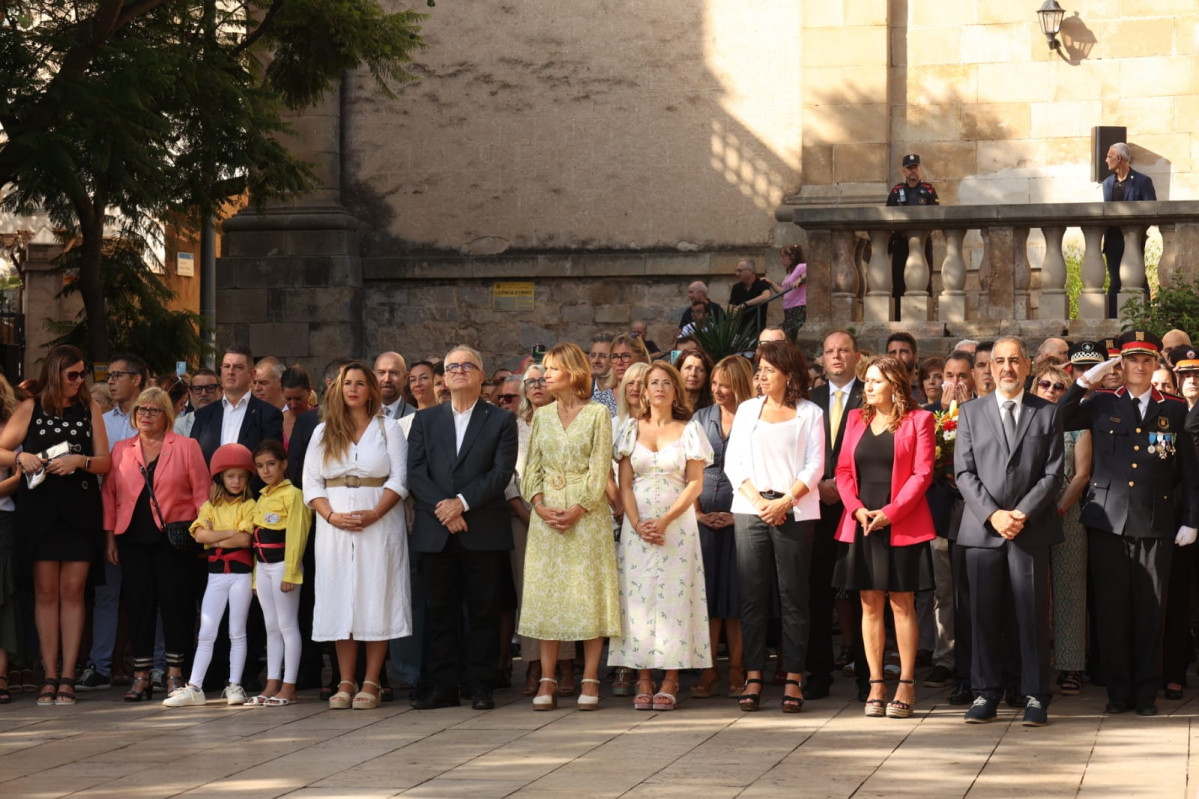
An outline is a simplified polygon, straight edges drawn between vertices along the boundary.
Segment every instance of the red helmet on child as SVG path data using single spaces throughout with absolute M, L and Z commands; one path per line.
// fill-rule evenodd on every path
M 238 443 L 231 443 L 219 447 L 213 455 L 210 466 L 210 474 L 214 479 L 222 472 L 231 468 L 239 468 L 247 470 L 252 476 L 255 472 L 255 466 L 251 452 L 247 447 Z

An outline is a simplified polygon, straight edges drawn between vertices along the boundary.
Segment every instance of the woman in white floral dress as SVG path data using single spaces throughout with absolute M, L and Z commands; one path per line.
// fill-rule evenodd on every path
M 679 669 L 708 668 L 712 665 L 703 561 L 694 506 L 703 486 L 703 469 L 714 459 L 711 446 L 700 427 L 691 419 L 679 373 L 670 364 L 656 363 L 647 374 L 642 403 L 649 406 L 648 418 L 630 419 L 621 432 L 614 451 L 620 462 L 620 484 L 626 515 L 618 548 L 623 636 L 610 640 L 610 664 L 640 670 L 634 706 L 639 710 L 674 710 Z M 654 693 L 652 669 L 664 669 L 666 673 L 658 691 Z

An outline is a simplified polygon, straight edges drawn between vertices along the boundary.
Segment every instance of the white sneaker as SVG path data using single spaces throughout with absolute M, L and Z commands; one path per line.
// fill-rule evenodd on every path
M 239 684 L 229 683 L 222 693 L 221 697 L 226 699 L 229 706 L 243 705 L 247 702 L 247 697 L 243 687 Z
M 202 690 L 194 688 L 190 685 L 186 685 L 172 692 L 163 702 L 164 707 L 179 707 L 192 705 L 199 706 L 203 706 L 206 702 L 206 698 Z

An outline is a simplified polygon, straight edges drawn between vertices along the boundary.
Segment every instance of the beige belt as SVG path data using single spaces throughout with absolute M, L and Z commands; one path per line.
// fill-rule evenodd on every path
M 361 477 L 351 475 L 341 478 L 326 479 L 325 483 L 326 487 L 347 487 L 351 488 L 366 487 L 383 487 L 386 483 L 388 479 L 381 477 Z

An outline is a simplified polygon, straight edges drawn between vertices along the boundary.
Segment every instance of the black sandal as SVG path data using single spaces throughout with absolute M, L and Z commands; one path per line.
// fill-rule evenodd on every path
M 36 702 L 37 706 L 44 706 L 48 707 L 54 705 L 56 695 L 59 684 L 58 678 L 47 678 L 43 680 L 42 688 L 37 697 Z
M 744 712 L 755 712 L 759 709 L 761 698 L 761 690 L 757 693 L 742 693 L 738 699 L 740 709 Z M 764 682 L 759 678 L 746 679 L 746 689 L 753 684 L 758 684 L 760 687 Z
M 893 718 L 904 719 L 912 716 L 914 703 L 909 703 L 893 699 L 886 707 L 886 717 Z M 902 680 L 897 681 L 902 684 L 914 685 L 914 680 Z
M 781 702 L 781 709 L 783 713 L 800 713 L 805 701 L 803 696 L 795 697 L 784 695 Z M 793 685 L 800 688 L 800 681 L 787 679 L 783 685 L 787 686 Z
M 869 717 L 886 717 L 886 700 L 881 698 L 872 699 L 868 698 L 865 704 L 865 715 Z M 871 679 L 868 683 L 875 684 L 885 684 L 886 679 Z

